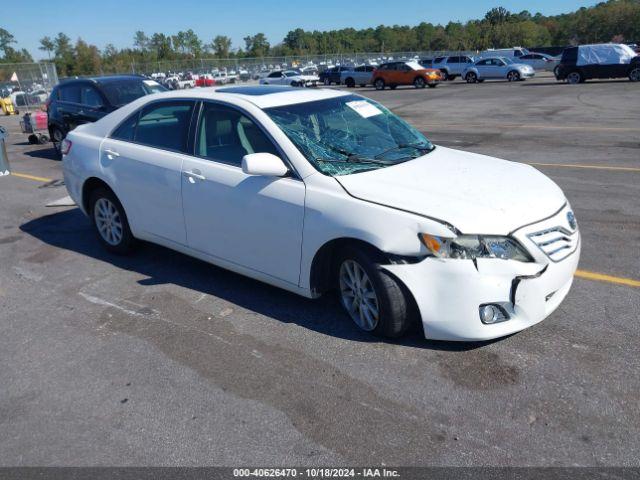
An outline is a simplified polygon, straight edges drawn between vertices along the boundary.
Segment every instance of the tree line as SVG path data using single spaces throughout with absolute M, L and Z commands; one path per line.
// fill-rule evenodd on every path
M 154 62 L 210 58 L 235 58 L 371 52 L 470 50 L 516 46 L 530 47 L 559 46 L 612 41 L 631 42 L 640 40 L 640 0 L 609 0 L 590 7 L 583 7 L 574 12 L 552 16 L 526 11 L 513 13 L 502 7 L 493 8 L 481 19 L 437 25 L 426 22 L 413 26 L 379 26 L 375 28 L 357 29 L 349 28 L 327 31 L 307 31 L 299 28 L 288 32 L 280 43 L 271 45 L 263 33 L 243 37 L 244 44 L 236 48 L 228 36 L 216 35 L 208 41 L 202 39 L 191 29 L 174 34 L 135 32 L 131 47 L 118 49 L 111 43 L 101 50 L 80 38 L 74 42 L 63 32 L 52 38 L 47 36 L 41 39 L 39 49 L 46 54 L 46 59 L 55 61 L 60 76 L 85 75 L 107 72 L 131 72 L 131 66 Z M 33 60 L 27 49 L 15 49 L 15 38 L 7 30 L 0 28 L 0 62 L 29 62 Z

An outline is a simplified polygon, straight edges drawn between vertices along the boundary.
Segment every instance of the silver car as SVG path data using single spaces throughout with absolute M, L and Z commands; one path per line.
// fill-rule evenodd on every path
M 340 83 L 345 85 L 350 88 L 352 88 L 359 84 L 362 87 L 372 83 L 371 82 L 372 77 L 375 67 L 371 65 L 362 65 L 348 70 L 340 72 Z
M 553 71 L 555 67 L 559 64 L 559 59 L 546 54 L 540 53 L 529 53 L 518 58 L 517 62 L 529 65 L 537 71 Z
M 515 81 L 524 80 L 535 76 L 535 71 L 531 66 L 521 63 L 517 63 L 510 59 L 505 57 L 495 57 L 491 58 L 484 58 L 465 68 L 461 76 L 469 83 L 483 82 L 486 79 L 505 79 L 509 81 Z

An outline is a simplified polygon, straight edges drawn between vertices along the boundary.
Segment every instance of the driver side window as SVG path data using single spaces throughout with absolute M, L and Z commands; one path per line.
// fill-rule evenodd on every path
M 196 141 L 196 155 L 200 157 L 236 166 L 241 166 L 242 159 L 245 155 L 255 153 L 271 153 L 277 156 L 282 156 L 272 142 L 256 123 L 237 110 L 216 103 L 204 103 L 198 126 Z

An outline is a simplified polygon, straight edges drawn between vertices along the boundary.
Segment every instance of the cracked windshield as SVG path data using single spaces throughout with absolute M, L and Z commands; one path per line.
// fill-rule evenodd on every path
M 274 121 L 305 156 L 321 173 L 332 176 L 343 175 L 382 168 L 417 158 L 430 152 L 435 148 L 420 132 L 379 104 L 355 95 L 349 95 L 324 100 L 276 107 L 265 110 Z

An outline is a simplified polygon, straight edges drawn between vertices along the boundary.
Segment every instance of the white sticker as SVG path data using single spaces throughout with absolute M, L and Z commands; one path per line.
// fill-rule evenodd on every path
M 366 118 L 382 114 L 382 111 L 375 106 L 364 100 L 359 101 L 354 101 L 348 102 L 345 104 L 355 111 L 364 118 Z
M 159 85 L 156 81 L 150 80 L 143 80 L 143 83 L 149 86 L 159 86 Z

